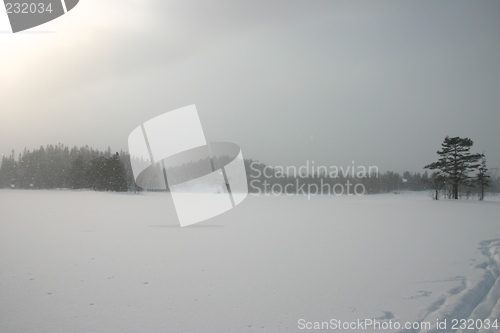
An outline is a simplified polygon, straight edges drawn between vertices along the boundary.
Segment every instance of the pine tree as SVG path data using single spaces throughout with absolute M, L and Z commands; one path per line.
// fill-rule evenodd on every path
M 491 181 L 491 178 L 489 174 L 488 175 L 488 170 L 486 166 L 486 159 L 483 157 L 481 161 L 481 164 L 478 170 L 478 175 L 477 173 L 476 180 L 477 182 L 480 187 L 480 191 L 479 198 L 480 201 L 484 200 L 484 191 L 489 185 Z
M 440 176 L 445 177 L 452 186 L 452 195 L 453 199 L 458 199 L 459 189 L 459 185 L 471 185 L 471 178 L 468 174 L 479 167 L 478 161 L 485 155 L 481 154 L 471 154 L 469 151 L 473 144 L 473 141 L 469 138 L 451 137 L 447 136 L 443 141 L 441 151 L 437 151 L 437 153 L 440 157 L 437 162 L 432 163 L 423 167 L 431 170 L 438 169 Z

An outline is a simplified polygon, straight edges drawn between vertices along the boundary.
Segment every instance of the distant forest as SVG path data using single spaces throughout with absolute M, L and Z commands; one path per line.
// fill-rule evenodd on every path
M 31 151 L 26 149 L 17 155 L 13 150 L 10 156 L 3 156 L 0 168 L 0 188 L 33 189 L 59 189 L 63 188 L 76 189 L 89 189 L 98 191 L 137 192 L 143 190 L 135 185 L 129 154 L 123 151 L 114 152 L 109 148 L 104 152 L 88 147 L 72 148 L 59 144 L 39 148 Z M 340 174 L 336 177 L 323 173 L 303 175 L 281 175 L 272 168 L 262 163 L 249 159 L 245 159 L 245 163 L 250 192 L 270 193 L 275 185 L 284 188 L 287 184 L 288 193 L 296 191 L 300 193 L 303 183 L 307 194 L 308 185 L 315 184 L 319 187 L 327 185 L 332 187 L 336 184 L 362 184 L 366 194 L 412 191 L 436 190 L 439 183 L 435 173 L 430 174 L 426 171 L 422 173 L 405 172 L 401 174 L 390 171 L 384 173 L 367 175 L 363 177 L 356 177 Z M 479 194 L 477 187 L 472 184 L 461 188 L 461 197 L 471 197 Z M 500 176 L 491 174 L 492 180 L 488 188 L 488 192 L 500 192 Z M 439 186 L 439 190 L 446 196 L 447 187 Z
M 71 149 L 61 144 L 56 145 L 48 145 L 31 151 L 26 149 L 16 157 L 14 150 L 9 157 L 3 156 L 0 168 L 0 188 L 43 189 L 65 188 L 80 189 L 90 189 L 102 191 L 129 191 L 134 189 L 134 182 L 128 152 L 112 153 L 110 148 L 104 152 L 93 149 L 87 146 L 79 148 L 75 147 Z

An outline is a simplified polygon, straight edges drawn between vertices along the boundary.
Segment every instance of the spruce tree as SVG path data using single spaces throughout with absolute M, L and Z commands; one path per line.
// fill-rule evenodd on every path
M 87 176 L 89 180 L 89 184 L 92 189 L 99 191 L 105 191 L 109 190 L 108 180 L 107 176 L 109 172 L 107 169 L 108 165 L 106 157 L 100 156 L 92 159 L 89 167 L 87 171 Z
M 109 159 L 109 182 L 111 191 L 123 192 L 128 191 L 128 186 L 125 167 L 123 162 L 120 157 L 118 153 L 117 153 L 110 158 Z
M 7 157 L 3 156 L 2 159 L 2 163 L 0 169 L 0 188 L 11 187 L 15 187 L 17 174 L 17 163 L 12 155 L 11 157 Z
M 81 189 L 90 187 L 88 177 L 88 173 L 87 171 L 88 167 L 83 157 L 79 155 L 73 162 L 71 167 L 69 171 L 69 183 L 73 189 Z

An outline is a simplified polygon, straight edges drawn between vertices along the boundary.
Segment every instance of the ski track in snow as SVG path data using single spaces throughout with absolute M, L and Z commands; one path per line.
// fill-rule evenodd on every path
M 451 321 L 454 319 L 458 320 L 463 319 L 484 320 L 488 319 L 493 323 L 496 319 L 500 325 L 500 238 L 496 239 L 481 241 L 479 249 L 488 259 L 483 263 L 475 266 L 479 269 L 484 269 L 484 272 L 477 281 L 469 281 L 464 277 L 456 277 L 455 281 L 461 281 L 461 285 L 450 289 L 447 293 L 442 295 L 434 302 L 426 308 L 422 310 L 415 322 L 429 322 L 434 324 L 431 329 L 413 330 L 400 330 L 399 333 L 440 333 L 448 332 L 465 333 L 492 333 L 499 332 L 500 330 L 495 328 L 484 329 L 452 329 Z M 447 320 L 447 329 L 442 329 L 437 328 L 435 323 L 444 321 Z M 410 298 L 414 298 L 428 296 L 424 290 L 420 294 Z

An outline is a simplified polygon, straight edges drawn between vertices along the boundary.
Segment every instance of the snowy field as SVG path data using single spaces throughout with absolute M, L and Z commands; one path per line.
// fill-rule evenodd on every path
M 250 196 L 240 205 L 227 213 L 190 227 L 179 228 L 171 197 L 162 193 L 127 194 L 63 191 L 0 190 L 0 332 L 62 332 L 272 332 L 305 331 L 316 322 L 353 321 L 371 319 L 384 323 L 424 321 L 435 325 L 437 319 L 447 319 L 447 329 L 436 330 L 424 328 L 419 332 L 453 332 L 450 320 L 465 318 L 500 318 L 500 197 L 488 197 L 485 202 L 471 201 L 432 201 L 427 194 L 375 195 L 360 197 L 280 197 Z M 397 332 L 397 329 L 376 330 L 367 327 L 337 332 Z M 483 332 L 500 332 L 495 328 Z

